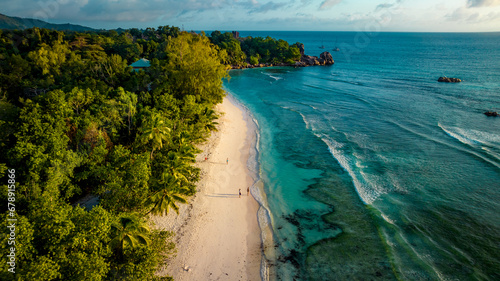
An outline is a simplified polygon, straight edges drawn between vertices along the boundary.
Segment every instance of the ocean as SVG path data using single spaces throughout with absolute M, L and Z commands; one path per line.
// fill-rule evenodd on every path
M 305 54 L 316 55 L 328 50 L 333 56 L 335 65 L 300 68 L 284 67 L 262 68 L 230 71 L 231 78 L 223 83 L 227 92 L 248 111 L 254 120 L 256 136 L 255 147 L 249 165 L 257 181 L 251 190 L 262 206 L 259 212 L 265 259 L 263 274 L 271 280 L 500 280 L 500 117 L 486 117 L 484 111 L 500 111 L 500 33 L 370 33 L 348 32 L 260 32 L 244 31 L 239 36 L 267 36 L 305 44 Z M 462 83 L 438 83 L 439 76 L 462 78 Z M 332 51 L 337 46 L 341 51 Z

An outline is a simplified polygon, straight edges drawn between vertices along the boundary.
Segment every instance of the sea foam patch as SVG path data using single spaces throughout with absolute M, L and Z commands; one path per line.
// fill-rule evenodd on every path
M 359 167 L 356 167 L 356 160 L 351 158 L 346 154 L 342 150 L 344 144 L 339 143 L 327 136 L 323 134 L 316 134 L 328 147 L 330 152 L 332 155 L 342 167 L 343 169 L 347 171 L 350 176 L 359 196 L 365 204 L 371 204 L 380 196 L 381 192 L 374 186 L 367 182 L 363 175 L 362 171 L 359 171 Z

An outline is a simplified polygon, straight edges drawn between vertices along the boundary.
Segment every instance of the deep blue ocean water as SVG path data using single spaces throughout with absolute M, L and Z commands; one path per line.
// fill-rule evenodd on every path
M 324 51 L 331 51 L 336 65 L 301 68 L 281 67 L 230 71 L 231 79 L 224 84 L 228 92 L 249 111 L 257 124 L 258 139 L 255 158 L 258 164 L 250 163 L 259 179 L 252 193 L 260 186 L 267 198 L 260 199 L 269 213 L 260 215 L 261 222 L 268 214 L 270 230 L 263 232 L 268 273 L 271 279 L 284 280 L 477 280 L 500 280 L 500 118 L 487 117 L 482 113 L 489 110 L 500 111 L 500 33 L 461 34 L 427 33 L 284 32 L 240 32 L 240 36 L 266 36 L 304 43 L 306 54 L 317 55 Z M 462 78 L 462 83 L 452 84 L 436 82 L 439 76 Z M 340 47 L 340 52 L 332 52 L 333 47 Z

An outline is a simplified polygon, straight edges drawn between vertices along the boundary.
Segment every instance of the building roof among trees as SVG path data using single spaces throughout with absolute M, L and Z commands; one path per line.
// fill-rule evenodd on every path
M 149 60 L 148 60 L 144 58 L 141 59 L 135 62 L 130 65 L 131 66 L 134 68 L 141 68 L 150 67 L 150 63 Z

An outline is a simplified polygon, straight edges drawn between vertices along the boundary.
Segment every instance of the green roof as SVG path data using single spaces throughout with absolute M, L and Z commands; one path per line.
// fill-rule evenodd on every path
M 130 65 L 131 66 L 134 68 L 139 68 L 150 67 L 150 63 L 149 60 L 143 58 L 135 62 Z

